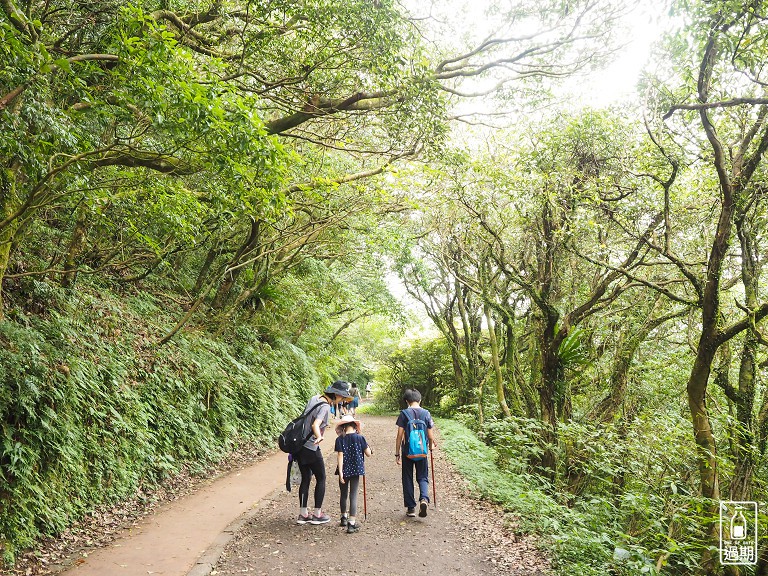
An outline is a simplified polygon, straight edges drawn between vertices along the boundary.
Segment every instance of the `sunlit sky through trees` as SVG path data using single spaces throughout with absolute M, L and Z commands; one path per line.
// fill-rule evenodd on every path
M 563 82 L 553 90 L 556 94 L 576 106 L 602 107 L 621 102 L 633 101 L 638 102 L 643 96 L 637 92 L 637 85 L 644 67 L 648 64 L 654 42 L 659 40 L 664 30 L 669 29 L 672 21 L 667 0 L 651 0 L 644 2 L 627 1 L 623 16 L 618 23 L 617 46 L 614 53 L 596 69 L 585 71 Z M 442 1 L 405 0 L 404 5 L 413 16 L 418 27 L 431 36 L 430 40 L 437 46 L 452 45 L 460 49 L 460 44 L 474 45 L 494 35 L 497 30 L 499 15 L 520 1 L 505 2 L 497 0 L 458 0 Z M 488 110 L 499 105 L 484 98 L 460 102 L 459 108 L 462 112 L 481 109 Z M 531 31 L 536 26 L 531 22 Z
M 573 109 L 582 107 L 599 108 L 622 104 L 642 107 L 643 95 L 638 85 L 644 70 L 652 65 L 652 47 L 673 24 L 668 0 L 649 0 L 640 3 L 628 1 L 616 26 L 615 50 L 599 64 L 558 83 L 545 83 L 552 93 L 556 102 L 555 107 Z M 501 14 L 519 4 L 520 0 L 430 0 L 404 0 L 403 4 L 412 16 L 414 23 L 436 51 L 466 52 L 468 47 L 476 46 L 498 33 Z M 513 125 L 523 117 L 534 117 L 550 108 L 550 102 L 541 109 L 537 109 L 534 97 L 524 102 L 508 96 L 499 98 L 488 97 L 457 99 L 454 104 L 453 114 L 466 115 L 469 122 L 456 122 L 452 136 L 455 145 L 488 147 L 487 138 L 496 131 L 494 127 Z M 422 315 L 421 305 L 410 299 L 396 274 L 389 274 L 387 280 L 391 290 L 417 317 Z M 495 80 L 471 80 L 472 88 L 482 90 L 492 85 Z M 506 117 L 496 115 L 500 110 L 509 113 Z M 535 31 L 536 25 L 530 22 L 531 32 Z

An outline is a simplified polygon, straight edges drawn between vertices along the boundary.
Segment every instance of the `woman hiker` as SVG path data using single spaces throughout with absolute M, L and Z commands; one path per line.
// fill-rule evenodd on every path
M 311 397 L 305 408 L 304 414 L 308 414 L 320 404 L 311 426 L 312 434 L 297 455 L 301 479 L 299 490 L 299 501 L 300 507 L 297 524 L 323 524 L 329 522 L 330 517 L 322 511 L 326 485 L 326 478 L 325 465 L 320 445 L 323 440 L 323 434 L 329 423 L 331 404 L 337 404 L 343 400 L 351 398 L 348 383 L 341 381 L 334 381 L 322 394 Z M 314 508 L 311 515 L 308 508 L 309 490 L 310 484 L 313 474 L 316 480 L 314 495 Z

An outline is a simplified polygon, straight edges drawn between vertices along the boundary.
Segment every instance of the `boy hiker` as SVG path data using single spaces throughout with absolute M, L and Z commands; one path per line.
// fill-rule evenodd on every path
M 340 501 L 341 517 L 340 525 L 347 527 L 347 533 L 355 533 L 360 529 L 356 521 L 357 509 L 357 499 L 361 476 L 365 476 L 364 460 L 366 456 L 372 456 L 373 452 L 361 432 L 361 423 L 351 415 L 344 415 L 336 425 L 336 432 L 338 436 L 335 443 L 335 450 L 337 454 L 338 462 L 337 474 L 339 474 Z M 349 500 L 349 508 L 347 512 L 347 500 Z
M 414 469 L 419 487 L 419 517 L 426 517 L 429 500 L 429 475 L 427 455 L 427 446 L 422 445 L 428 441 L 429 449 L 435 450 L 436 446 L 434 438 L 434 425 L 431 415 L 428 410 L 420 407 L 421 395 L 417 389 L 406 389 L 403 398 L 408 407 L 401 411 L 396 422 L 397 430 L 395 451 L 396 463 L 402 466 L 402 481 L 404 504 L 406 508 L 406 516 L 412 517 L 416 516 L 416 504 L 413 481 Z M 418 444 L 417 437 L 421 437 L 421 449 L 417 451 L 413 446 Z
M 324 430 L 328 427 L 331 404 L 351 398 L 347 382 L 335 381 L 320 395 L 313 396 L 306 405 L 304 415 L 315 409 L 311 428 L 313 433 L 296 456 L 301 474 L 301 480 L 299 491 L 300 509 L 297 524 L 321 524 L 329 522 L 330 517 L 321 510 L 325 492 L 326 476 L 324 460 L 319 446 L 323 439 Z M 310 517 L 308 503 L 310 482 L 313 475 L 317 478 L 314 493 L 314 510 Z

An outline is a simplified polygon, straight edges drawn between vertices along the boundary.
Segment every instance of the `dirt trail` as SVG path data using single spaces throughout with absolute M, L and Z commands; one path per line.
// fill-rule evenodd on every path
M 332 453 L 332 433 L 325 448 L 328 479 L 324 509 L 332 518 L 330 523 L 318 526 L 295 524 L 298 508 L 297 487 L 290 493 L 279 487 L 256 508 L 238 529 L 229 543 L 216 554 L 218 561 L 213 567 L 203 564 L 189 575 L 205 575 L 231 576 L 243 574 L 301 576 L 338 573 L 344 575 L 358 574 L 396 576 L 422 573 L 446 576 L 451 574 L 494 575 L 544 575 L 546 563 L 528 540 L 517 540 L 502 528 L 502 518 L 497 510 L 468 498 L 465 484 L 444 459 L 439 447 L 435 454 L 437 509 L 431 504 L 426 518 L 406 518 L 402 498 L 400 471 L 394 460 L 395 419 L 362 415 L 364 434 L 374 449 L 374 456 L 366 459 L 368 520 L 363 519 L 362 482 L 359 499 L 361 531 L 349 535 L 339 524 L 339 491 Z

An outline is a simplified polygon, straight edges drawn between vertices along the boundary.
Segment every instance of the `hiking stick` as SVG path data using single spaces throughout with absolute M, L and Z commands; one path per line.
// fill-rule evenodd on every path
M 366 482 L 366 478 L 364 474 L 363 477 L 363 482 L 364 504 L 364 518 L 367 522 L 367 503 Z
M 436 489 L 435 478 L 435 472 L 434 463 L 433 452 L 434 451 L 430 450 L 430 455 L 432 474 L 433 499 L 435 509 L 437 509 Z

